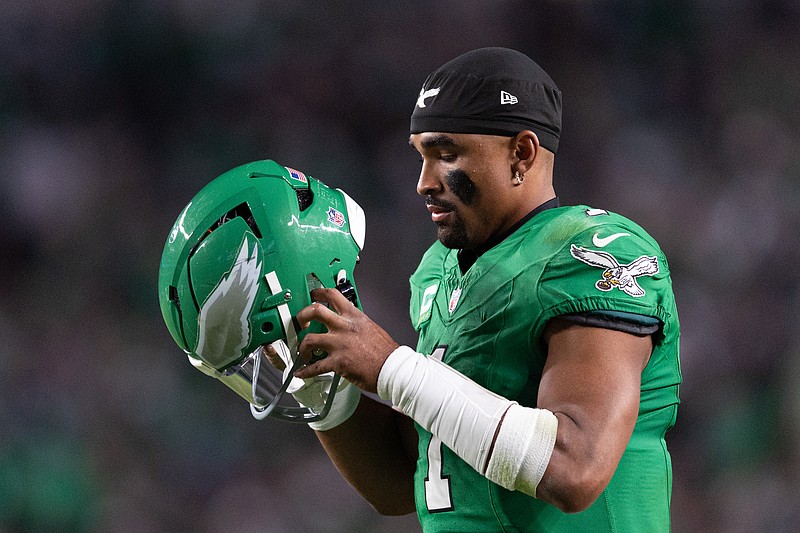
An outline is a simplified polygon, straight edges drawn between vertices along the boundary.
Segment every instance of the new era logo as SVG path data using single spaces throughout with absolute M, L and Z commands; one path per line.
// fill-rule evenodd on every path
M 501 105 L 515 104 L 518 103 L 518 98 L 511 94 L 505 91 L 500 91 L 500 101 Z

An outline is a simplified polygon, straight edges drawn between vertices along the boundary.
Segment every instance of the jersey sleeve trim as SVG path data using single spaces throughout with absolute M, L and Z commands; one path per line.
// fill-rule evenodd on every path
M 535 341 L 541 340 L 545 325 L 553 318 L 580 315 L 590 315 L 600 312 L 596 316 L 601 316 L 608 313 L 620 313 L 636 314 L 657 319 L 660 323 L 655 333 L 658 333 L 656 343 L 666 335 L 664 328 L 668 327 L 670 315 L 667 310 L 660 305 L 644 308 L 636 306 L 636 302 L 627 302 L 617 299 L 610 300 L 599 296 L 590 296 L 582 299 L 565 301 L 542 311 L 537 322 L 537 327 L 533 334 L 535 338 L 531 339 Z
M 597 327 L 615 330 L 639 336 L 644 336 L 653 334 L 659 331 L 661 327 L 661 321 L 657 318 L 640 314 L 607 310 L 598 310 L 586 312 L 561 315 L 561 318 L 574 323 L 593 327 Z

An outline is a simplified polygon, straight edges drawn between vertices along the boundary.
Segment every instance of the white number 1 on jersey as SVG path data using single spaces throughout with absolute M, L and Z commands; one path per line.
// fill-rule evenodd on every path
M 436 512 L 449 511 L 453 509 L 451 486 L 450 485 L 450 476 L 443 475 L 442 454 L 443 445 L 441 440 L 432 434 L 428 447 L 427 454 L 428 470 L 424 485 L 425 489 L 426 505 L 429 512 Z M 435 349 L 430 356 L 442 362 L 447 346 L 441 346 Z

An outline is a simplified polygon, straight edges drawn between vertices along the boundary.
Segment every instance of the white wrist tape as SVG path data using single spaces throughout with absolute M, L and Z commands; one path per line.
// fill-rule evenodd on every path
M 482 475 L 497 425 L 512 402 L 481 387 L 455 370 L 435 359 L 420 354 L 407 347 L 401 346 L 389 356 L 379 374 L 377 391 L 380 397 L 387 400 L 436 436 L 460 457 Z
M 533 496 L 547 465 L 554 446 L 557 419 L 551 412 L 540 409 L 525 408 L 484 388 L 457 371 L 435 359 L 422 355 L 405 346 L 400 346 L 389 356 L 379 374 L 377 392 L 382 399 L 387 400 L 434 435 L 477 471 L 492 481 L 508 489 L 517 489 Z M 506 414 L 491 459 L 492 441 L 505 412 Z
M 535 497 L 537 487 L 545 472 L 554 448 L 557 433 L 558 419 L 550 410 L 529 408 L 514 404 L 508 410 L 503 419 L 485 475 L 489 479 L 508 490 L 516 490 Z
M 351 417 L 355 411 L 359 403 L 361 396 L 361 392 L 359 388 L 347 382 L 345 386 L 337 391 L 335 395 L 330 409 L 326 417 L 320 420 L 308 423 L 309 426 L 316 431 L 327 431 L 341 424 Z

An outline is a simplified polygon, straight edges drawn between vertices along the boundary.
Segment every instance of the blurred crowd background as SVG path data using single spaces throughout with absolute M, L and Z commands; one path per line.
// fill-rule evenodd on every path
M 185 204 L 208 180 L 241 163 L 270 158 L 346 190 L 365 208 L 369 231 L 356 279 L 366 311 L 401 343 L 415 344 L 407 309 L 408 277 L 436 233 L 422 202 L 415 193 L 419 157 L 406 145 L 409 117 L 424 78 L 438 65 L 471 48 L 501 44 L 528 53 L 549 72 L 564 93 L 563 135 L 556 161 L 556 186 L 563 204 L 584 203 L 626 214 L 649 230 L 669 256 L 682 325 L 683 400 L 676 428 L 667 437 L 674 461 L 673 519 L 675 532 L 787 532 L 800 530 L 800 327 L 800 12 L 797 0 L 537 1 L 348 2 L 228 0 L 4 0 L 0 9 L 0 406 L 0 532 L 418 532 L 416 517 L 381 518 L 338 476 L 308 428 L 269 420 L 258 423 L 235 393 L 193 369 L 167 333 L 158 308 L 156 282 L 161 252 L 170 227 Z

